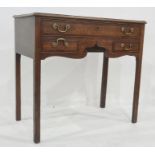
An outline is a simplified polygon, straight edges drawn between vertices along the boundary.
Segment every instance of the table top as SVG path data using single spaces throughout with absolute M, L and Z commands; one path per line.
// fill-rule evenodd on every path
M 146 21 L 140 20 L 130 20 L 118 19 L 106 18 L 96 17 L 80 16 L 66 15 L 60 14 L 44 13 L 39 12 L 35 12 L 33 13 L 27 14 L 15 15 L 14 18 L 18 18 L 27 17 L 33 16 L 48 17 L 53 17 L 60 18 L 64 18 L 69 19 L 67 18 L 72 19 L 80 19 L 93 20 L 98 21 L 113 22 L 118 22 L 125 23 L 123 22 L 127 23 L 125 22 L 130 23 L 135 23 L 146 24 Z

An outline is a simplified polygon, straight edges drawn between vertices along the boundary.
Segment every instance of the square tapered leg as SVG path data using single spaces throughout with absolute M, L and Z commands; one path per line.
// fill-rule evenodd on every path
M 39 143 L 40 141 L 40 82 L 41 84 L 40 79 L 41 67 L 41 63 L 40 59 L 35 59 L 34 62 L 34 110 L 33 108 L 34 112 L 34 141 L 35 143 Z
M 106 97 L 107 85 L 108 71 L 109 58 L 104 55 L 103 65 L 102 78 L 101 91 L 100 106 L 101 108 L 105 108 L 106 101 Z
M 16 86 L 16 120 L 19 121 L 21 120 L 21 55 L 16 53 L 15 56 L 15 60 L 16 70 L 16 74 L 15 72 L 16 76 L 15 77 L 16 84 L 15 88 Z
M 141 73 L 141 69 L 142 59 L 138 57 L 137 59 L 136 57 L 136 69 L 135 78 L 134 93 L 133 103 L 132 116 L 132 123 L 136 123 L 137 121 L 138 111 L 139 97 L 140 87 Z

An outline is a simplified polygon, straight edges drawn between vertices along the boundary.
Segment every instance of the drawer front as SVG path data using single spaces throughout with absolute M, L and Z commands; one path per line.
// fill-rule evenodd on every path
M 139 44 L 135 42 L 129 42 L 131 41 L 127 42 L 121 41 L 123 42 L 115 42 L 113 45 L 113 52 L 138 52 L 139 48 Z
M 43 37 L 42 40 L 42 52 L 60 52 L 60 53 L 64 52 L 69 53 L 73 53 L 78 50 L 78 46 L 79 42 L 77 39 L 73 38 L 57 37 Z
M 42 34 L 49 35 L 47 34 L 64 35 L 84 35 L 108 36 L 116 37 L 129 36 L 138 37 L 140 32 L 140 28 L 138 26 L 132 25 L 118 25 L 104 24 L 86 23 L 78 23 L 67 21 L 47 20 L 43 20 L 41 23 L 41 30 Z

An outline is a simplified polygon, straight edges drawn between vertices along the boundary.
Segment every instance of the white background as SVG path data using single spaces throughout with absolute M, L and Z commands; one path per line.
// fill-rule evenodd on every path
M 155 48 L 155 33 L 154 29 L 155 25 L 155 21 L 154 16 L 155 12 L 155 8 L 0 8 L 1 29 L 0 36 L 1 43 L 0 50 L 0 68 L 1 72 L 0 81 L 0 103 L 1 107 L 0 112 L 0 146 L 34 146 L 32 139 L 32 109 L 33 105 L 32 90 L 32 60 L 28 58 L 22 57 L 22 117 L 23 121 L 17 123 L 14 119 L 15 104 L 14 93 L 14 23 L 12 16 L 18 14 L 36 12 L 46 12 L 67 14 L 89 16 L 95 16 L 109 18 L 116 18 L 147 20 L 148 24 L 146 26 L 142 76 L 139 115 L 139 121 L 136 125 L 130 124 L 132 103 L 134 78 L 135 64 L 134 58 L 128 56 L 115 59 L 110 59 L 109 74 L 107 96 L 107 105 L 106 109 L 99 109 L 100 90 L 102 63 L 102 54 L 88 54 L 86 58 L 77 60 L 57 57 L 51 57 L 42 62 L 42 143 L 38 146 L 155 146 L 155 124 L 154 120 L 155 114 L 155 105 L 154 107 L 155 98 L 154 94 L 155 88 L 155 84 L 154 80 L 155 72 L 154 54 Z

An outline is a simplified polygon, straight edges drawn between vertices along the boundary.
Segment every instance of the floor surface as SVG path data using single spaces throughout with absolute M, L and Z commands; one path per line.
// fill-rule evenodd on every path
M 107 105 L 108 108 L 102 109 L 81 104 L 79 105 L 75 104 L 74 106 L 58 107 L 52 107 L 44 106 L 42 107 L 41 134 L 41 144 L 34 144 L 32 137 L 33 126 L 32 117 L 32 106 L 23 106 L 24 112 L 22 117 L 22 121 L 18 122 L 14 121 L 14 110 L 7 106 L 2 107 L 0 111 L 0 120 L 2 120 L 0 123 L 0 146 L 63 146 L 70 147 L 74 146 L 79 147 L 79 146 L 83 147 L 87 146 L 92 147 L 101 147 L 108 146 L 106 147 L 117 146 L 155 146 L 155 107 L 147 106 L 146 108 L 142 103 L 139 113 L 139 123 L 135 124 L 130 123 L 130 112 L 129 107 L 120 105 L 116 106 L 112 105 Z

